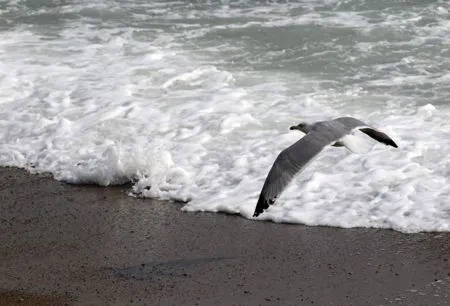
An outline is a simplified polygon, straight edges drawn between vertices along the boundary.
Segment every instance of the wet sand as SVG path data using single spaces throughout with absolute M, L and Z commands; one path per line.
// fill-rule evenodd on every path
M 368 229 L 346 229 L 258 222 L 231 215 L 207 213 L 188 213 L 180 211 L 181 205 L 176 203 L 133 198 L 126 195 L 127 187 L 72 186 L 41 175 L 32 175 L 16 168 L 0 168 L 0 305 L 42 305 L 125 305 L 450 305 L 450 233 L 432 233 L 404 234 L 390 230 Z
M 28 294 L 20 291 L 14 292 L 15 291 L 9 292 L 0 292 L 0 305 L 23 306 L 61 306 L 68 305 L 71 303 L 70 299 L 56 295 L 56 294 L 52 295 L 48 295 Z

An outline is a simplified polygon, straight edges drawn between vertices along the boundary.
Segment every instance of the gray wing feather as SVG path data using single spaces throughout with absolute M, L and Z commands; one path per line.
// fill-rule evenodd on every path
M 334 142 L 341 137 L 340 134 L 332 133 L 325 134 L 318 131 L 310 131 L 308 134 L 292 145 L 281 152 L 276 159 L 266 178 L 257 203 L 254 214 L 254 217 L 256 217 L 271 205 L 292 180 L 294 176 L 300 172 L 310 161 L 328 145 Z
M 354 129 L 357 128 L 362 128 L 364 127 L 371 128 L 369 125 L 355 118 L 351 117 L 341 117 L 333 120 L 332 121 L 341 123 L 348 131 L 349 132 Z

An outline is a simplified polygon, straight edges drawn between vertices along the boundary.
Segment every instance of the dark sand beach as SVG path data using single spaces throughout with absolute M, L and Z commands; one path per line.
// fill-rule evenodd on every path
M 188 213 L 180 211 L 181 204 L 145 199 L 137 199 L 126 195 L 127 187 L 72 186 L 41 175 L 32 175 L 23 170 L 12 168 L 0 168 L 0 305 L 268 305 L 450 305 L 450 233 L 431 233 L 405 234 L 390 230 L 370 229 L 348 229 L 281 224 L 251 221 L 238 216 L 208 213 Z

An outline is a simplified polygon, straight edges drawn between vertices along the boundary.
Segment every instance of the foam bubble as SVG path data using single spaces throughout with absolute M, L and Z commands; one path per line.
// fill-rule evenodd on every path
M 417 113 L 422 119 L 427 120 L 431 120 L 433 116 L 436 111 L 436 107 L 431 104 L 427 104 L 423 106 L 418 108 Z
M 227 117 L 222 121 L 220 125 L 221 129 L 221 132 L 225 134 L 232 132 L 233 130 L 242 128 L 244 125 L 251 124 L 261 125 L 251 114 L 245 113 L 246 114 L 238 115 L 232 115 Z

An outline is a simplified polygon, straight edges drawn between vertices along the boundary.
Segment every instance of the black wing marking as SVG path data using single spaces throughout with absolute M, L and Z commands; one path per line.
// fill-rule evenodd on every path
M 372 138 L 378 141 L 387 145 L 394 146 L 392 147 L 398 148 L 397 144 L 387 135 L 384 133 L 379 131 L 372 128 L 361 128 L 360 131 L 366 134 Z

